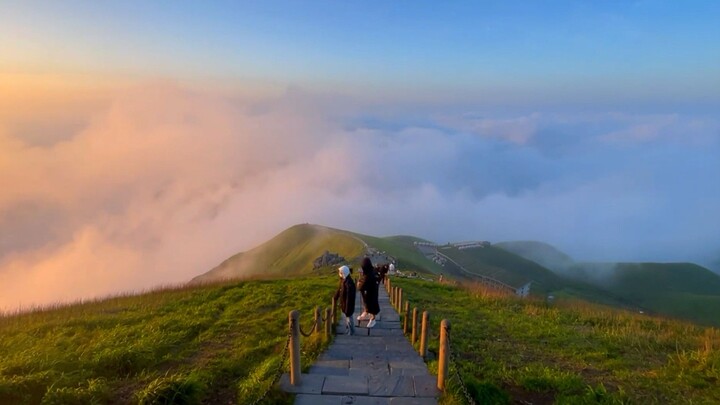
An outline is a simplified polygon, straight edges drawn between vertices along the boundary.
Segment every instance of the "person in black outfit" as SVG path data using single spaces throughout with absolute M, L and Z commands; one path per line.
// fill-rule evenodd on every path
M 365 257 L 363 260 L 361 265 L 362 273 L 358 282 L 358 289 L 362 295 L 366 310 L 370 318 L 370 319 L 366 327 L 371 328 L 375 325 L 376 321 L 375 319 L 380 310 L 378 299 L 378 280 L 373 266 L 369 258 Z
M 376 268 L 376 272 L 378 276 L 378 285 L 382 285 L 389 270 L 389 268 L 388 264 L 386 264 L 382 266 L 379 266 Z
M 350 275 L 351 271 L 348 266 L 342 266 L 338 269 L 338 273 L 341 279 L 339 287 L 335 294 L 336 303 L 338 301 L 342 313 L 345 319 L 346 330 L 348 335 L 354 335 L 355 329 L 352 317 L 355 307 L 356 289 L 354 281 Z

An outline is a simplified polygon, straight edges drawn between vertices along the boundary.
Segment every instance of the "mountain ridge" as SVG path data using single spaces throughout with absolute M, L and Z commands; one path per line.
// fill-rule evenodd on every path
M 530 283 L 530 294 L 543 299 L 548 295 L 576 298 L 618 307 L 682 318 L 720 326 L 720 296 L 720 276 L 695 263 L 598 263 L 576 262 L 568 255 L 549 244 L 537 241 L 512 241 L 493 244 L 486 242 L 470 248 L 457 244 L 437 245 L 426 239 L 410 235 L 379 237 L 313 224 L 298 224 L 287 229 L 255 248 L 231 256 L 209 271 L 194 278 L 190 283 L 201 283 L 233 278 L 295 276 L 332 271 L 328 268 L 313 269 L 313 262 L 326 252 L 340 254 L 350 266 L 357 266 L 364 255 L 379 255 L 374 257 L 391 257 L 400 271 L 424 274 L 434 279 L 442 275 L 460 280 L 480 281 L 486 276 L 516 289 Z M 433 250 L 451 260 L 434 260 Z M 426 244 L 434 246 L 421 252 L 418 245 Z

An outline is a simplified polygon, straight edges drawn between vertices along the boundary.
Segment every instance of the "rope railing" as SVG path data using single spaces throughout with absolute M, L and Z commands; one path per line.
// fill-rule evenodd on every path
M 303 326 L 299 326 L 299 330 L 301 335 L 305 337 L 310 337 L 317 327 L 317 323 L 314 321 L 313 320 L 312 328 L 309 332 L 305 332 L 302 327 Z
M 288 356 L 291 337 L 292 335 L 292 325 L 290 325 L 287 335 L 280 361 L 272 379 L 264 393 L 251 403 L 251 405 L 256 405 L 263 401 L 272 388 L 279 379 L 285 370 L 284 366 Z
M 290 355 L 290 384 L 294 386 L 300 385 L 301 374 L 300 357 L 300 336 L 308 338 L 315 334 L 324 333 L 324 337 L 329 340 L 332 334 L 332 329 L 335 324 L 337 319 L 336 308 L 336 301 L 333 297 L 330 307 L 322 311 L 320 307 L 316 307 L 314 311 L 314 317 L 312 325 L 309 331 L 301 327 L 299 320 L 300 312 L 296 310 L 290 311 L 288 316 L 290 328 L 286 348 Z M 263 397 L 268 394 L 266 392 Z
M 463 380 L 458 368 L 458 362 L 454 352 L 451 348 L 451 340 L 449 330 L 449 324 L 446 336 L 447 336 L 447 344 L 449 355 L 451 362 L 453 370 L 453 374 L 461 391 L 469 405 L 475 405 L 476 402 L 468 390 L 466 385 Z

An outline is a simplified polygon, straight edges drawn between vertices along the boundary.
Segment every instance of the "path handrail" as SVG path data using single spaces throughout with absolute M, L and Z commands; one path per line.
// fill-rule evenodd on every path
M 301 382 L 300 342 L 301 336 L 308 337 L 314 334 L 324 334 L 324 337 L 329 340 L 332 334 L 332 329 L 336 322 L 336 300 L 333 296 L 331 306 L 327 308 L 323 311 L 319 306 L 314 309 L 314 316 L 311 330 L 307 333 L 301 328 L 299 318 L 301 313 L 297 310 L 291 310 L 288 315 L 289 327 L 289 338 L 287 346 L 290 356 L 290 384 L 294 386 L 299 386 Z
M 299 311 L 295 310 L 289 311 L 289 321 L 291 333 L 290 341 L 289 345 L 290 349 L 290 384 L 296 386 L 300 384 L 300 340 L 299 336 L 300 332 L 299 319 Z

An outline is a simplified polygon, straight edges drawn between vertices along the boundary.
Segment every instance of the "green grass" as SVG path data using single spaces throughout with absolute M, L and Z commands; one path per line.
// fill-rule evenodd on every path
M 531 291 L 544 293 L 558 288 L 563 284 L 559 277 L 551 271 L 532 261 L 500 248 L 490 246 L 486 247 L 461 250 L 453 247 L 441 248 L 440 252 L 446 255 L 470 272 L 491 277 L 515 287 L 519 287 L 530 281 L 534 281 Z
M 451 322 L 451 346 L 455 359 L 454 365 L 478 403 L 550 403 L 571 404 L 600 403 L 613 404 L 720 403 L 720 333 L 716 330 L 678 321 L 656 318 L 579 301 L 560 299 L 550 306 L 541 300 L 515 298 L 476 286 L 457 287 L 408 279 L 393 279 L 394 285 L 403 287 L 403 296 L 409 298 L 411 305 L 430 312 L 431 328 L 434 335 L 438 334 L 440 320 L 447 317 Z M 448 392 L 440 401 L 444 404 L 464 404 L 456 379 L 452 381 Z M 438 349 L 438 340 L 431 340 L 429 347 L 432 358 Z M 430 360 L 429 365 L 432 371 L 438 366 L 436 360 Z
M 158 291 L 136 296 L 119 297 L 95 302 L 0 318 L 0 404 L 177 403 L 249 403 L 266 391 L 278 367 L 287 337 L 289 310 L 301 310 L 301 325 L 307 329 L 311 323 L 313 306 L 327 306 L 336 285 L 335 277 L 313 277 L 303 279 L 264 281 L 247 281 Z M 320 338 L 303 339 L 302 361 L 308 367 L 327 343 Z M 273 387 L 268 403 L 288 403 L 290 397 Z
M 495 243 L 492 246 L 503 249 L 537 263 L 551 270 L 565 269 L 574 264 L 573 259 L 565 253 L 546 243 L 535 241 L 512 241 Z
M 265 403 L 289 403 L 293 398 L 270 385 L 280 362 L 287 335 L 287 313 L 292 309 L 300 309 L 303 329 L 309 328 L 313 306 L 326 306 L 336 285 L 335 275 L 281 280 L 247 281 L 158 291 L 136 296 L 121 297 L 0 318 L 0 404 L 185 403 L 249 403 L 270 389 Z M 441 318 L 452 321 L 451 344 L 455 359 L 453 365 L 478 403 L 657 403 L 720 403 L 720 333 L 716 330 L 678 321 L 656 318 L 563 298 L 550 306 L 541 300 L 515 298 L 469 284 L 462 288 L 417 280 L 395 278 L 392 283 L 403 288 L 412 305 L 431 312 L 431 329 L 436 336 Z M 303 340 L 302 363 L 307 368 L 328 343 L 317 337 Z M 463 404 L 457 380 L 451 379 L 449 390 L 441 399 L 442 404 Z M 431 340 L 429 368 L 436 371 L 437 340 Z
M 256 275 L 269 276 L 307 275 L 313 273 L 313 261 L 327 251 L 339 254 L 349 260 L 354 260 L 364 252 L 364 244 L 349 233 L 321 226 L 308 224 L 300 224 L 289 228 L 263 244 L 246 252 L 239 253 L 227 259 L 215 268 L 193 280 L 197 282 L 205 282 Z
M 657 313 L 689 320 L 708 325 L 720 326 L 720 277 L 707 269 L 691 263 L 581 263 L 572 267 L 576 279 L 587 279 L 593 281 L 596 286 L 641 308 Z

